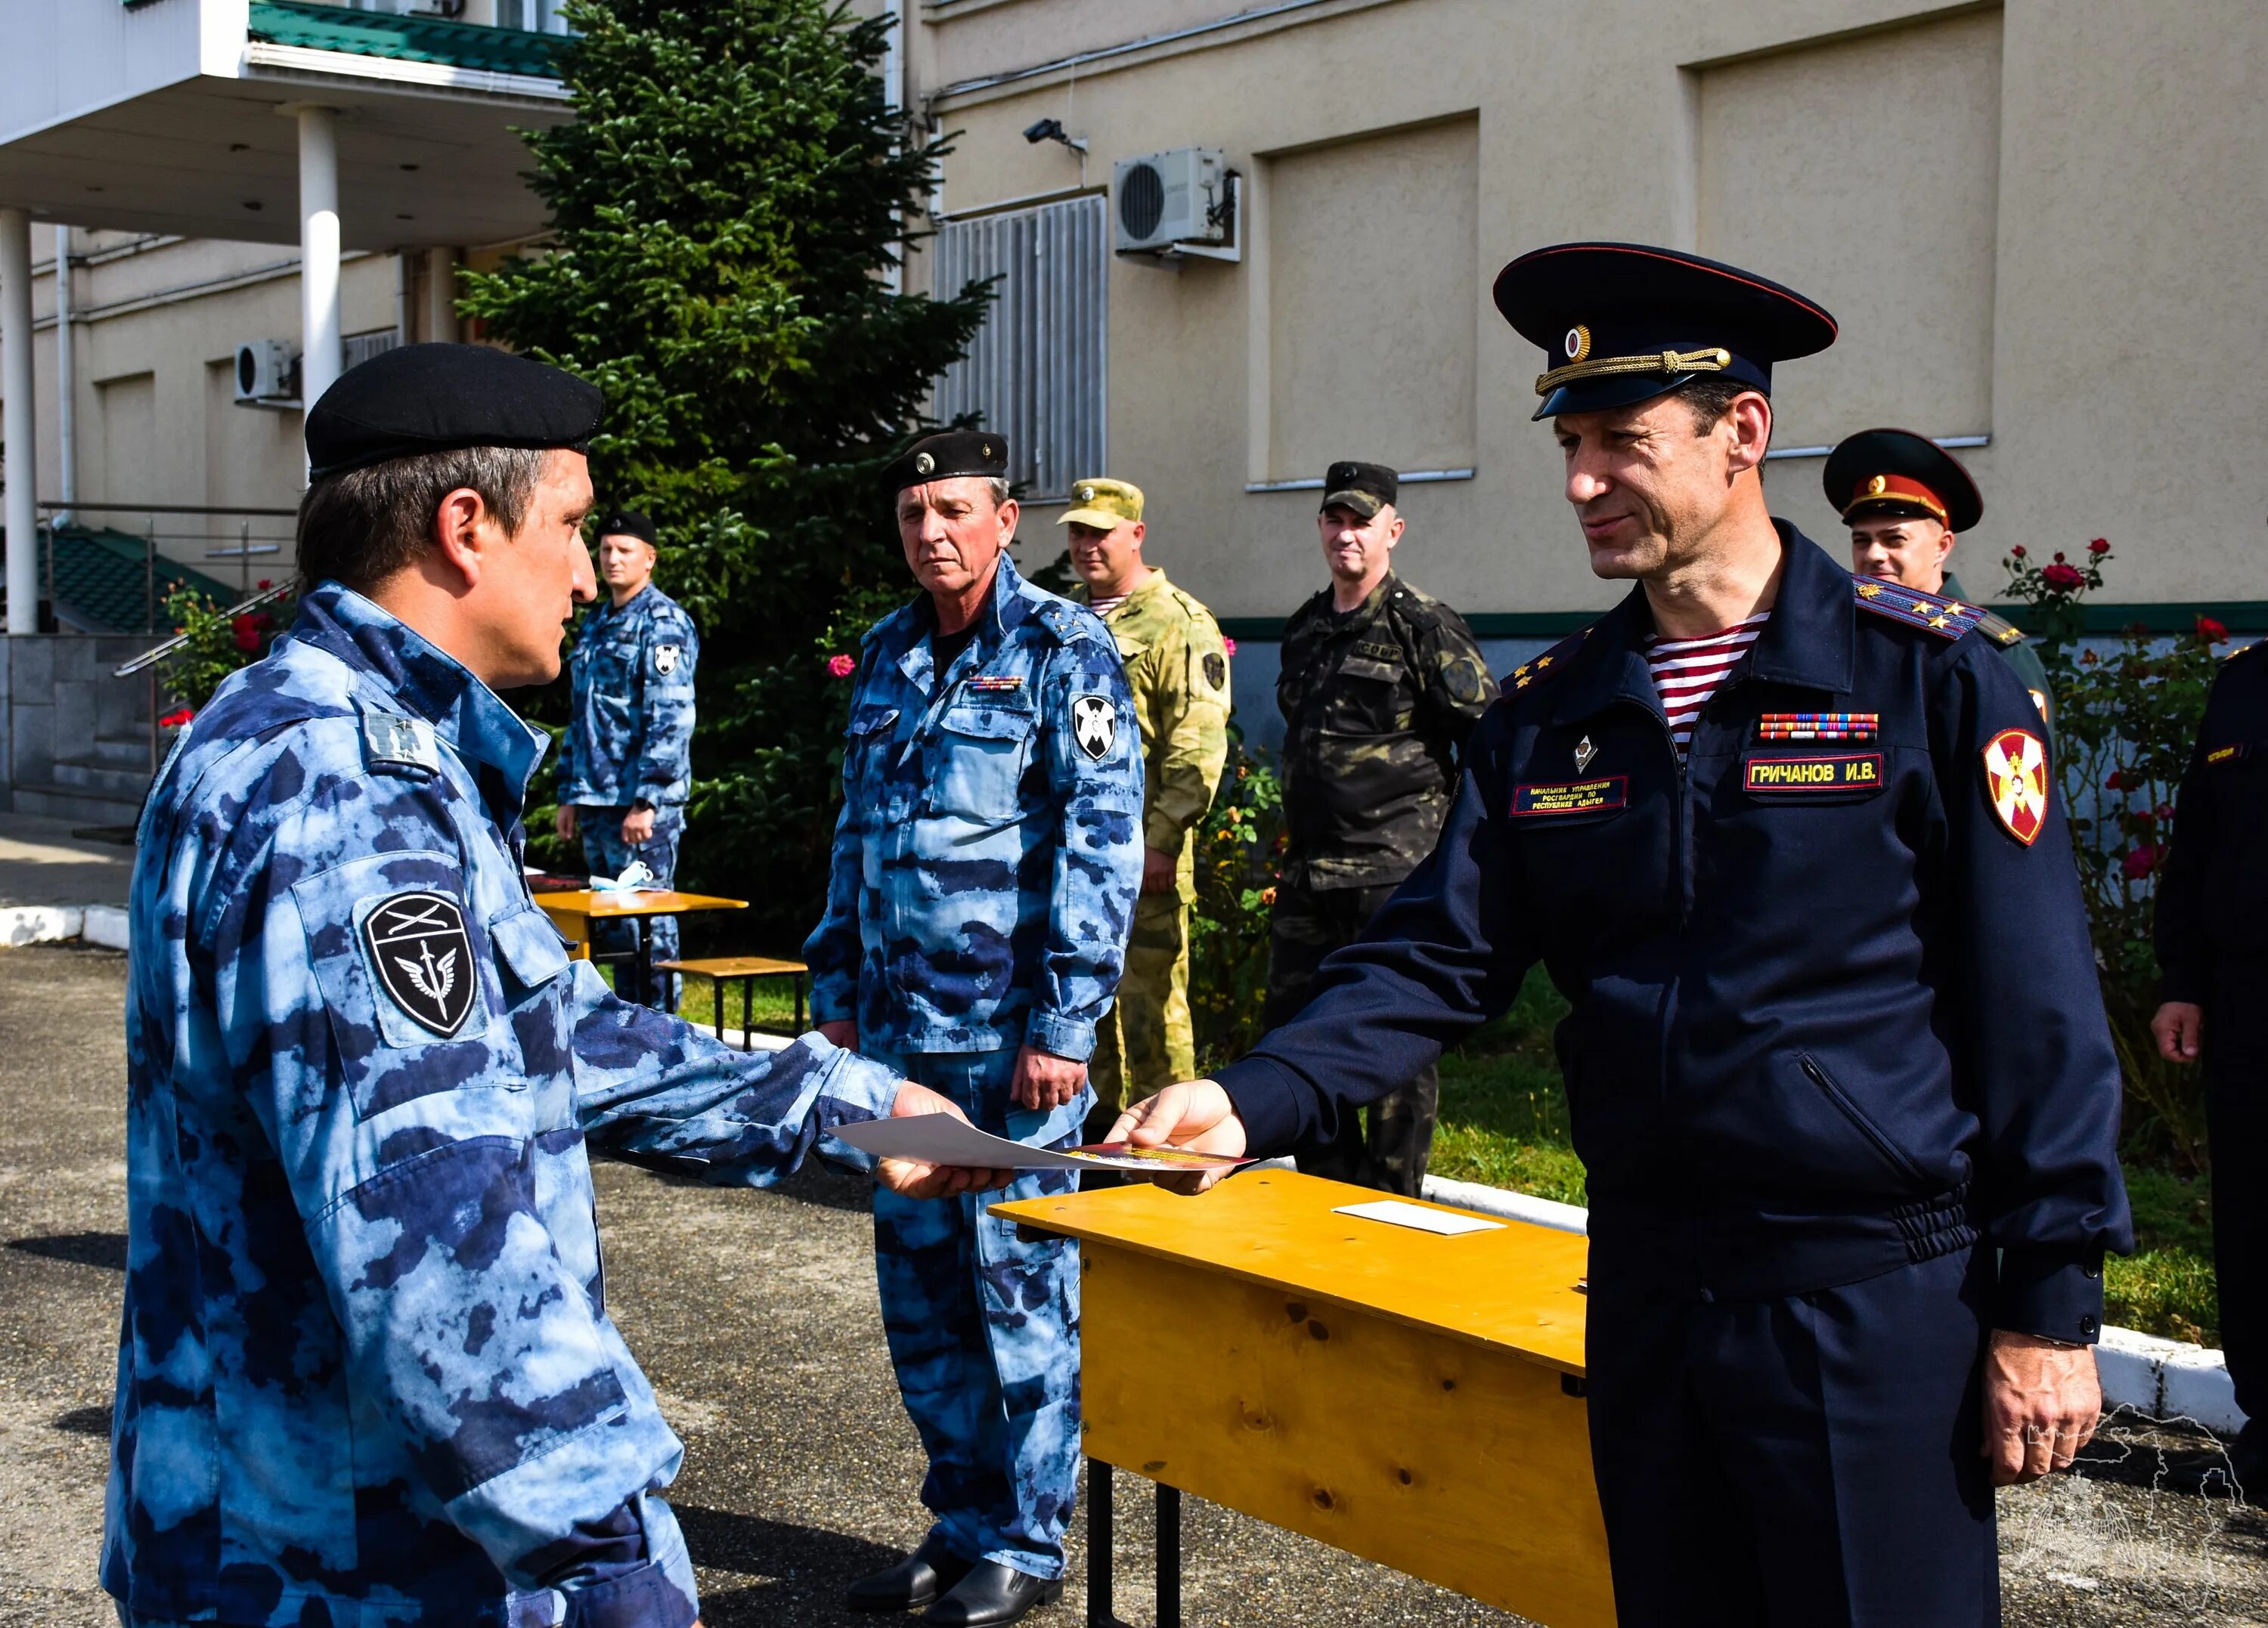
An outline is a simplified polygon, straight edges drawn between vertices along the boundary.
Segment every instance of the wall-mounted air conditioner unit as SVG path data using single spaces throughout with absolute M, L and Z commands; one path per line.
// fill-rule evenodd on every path
M 237 347 L 235 357 L 235 400 L 241 404 L 266 406 L 296 402 L 299 390 L 298 357 L 288 341 L 269 339 L 243 342 Z
M 1123 160 L 1115 166 L 1113 187 L 1116 249 L 1120 253 L 1167 253 L 1192 246 L 1217 246 L 1228 241 L 1231 210 L 1230 175 L 1221 150 L 1191 147 Z

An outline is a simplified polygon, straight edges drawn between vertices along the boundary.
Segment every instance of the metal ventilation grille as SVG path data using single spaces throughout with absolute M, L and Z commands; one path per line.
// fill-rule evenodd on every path
M 1120 184 L 1119 209 L 1122 229 L 1131 238 L 1142 240 L 1149 239 L 1157 231 L 1164 212 L 1165 191 L 1163 180 L 1156 168 L 1147 164 L 1137 164 L 1126 169 Z
M 1076 480 L 1104 472 L 1107 386 L 1107 276 L 1110 260 L 1107 200 L 1094 194 L 1031 209 L 943 223 L 934 241 L 935 287 L 942 293 L 995 276 L 993 304 L 965 356 L 938 380 L 932 411 L 943 421 L 970 413 L 1009 438 L 1011 478 L 1036 497 L 1063 497 Z

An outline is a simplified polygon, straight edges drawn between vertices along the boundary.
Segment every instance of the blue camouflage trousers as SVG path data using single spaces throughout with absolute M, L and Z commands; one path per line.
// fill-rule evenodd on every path
M 930 1460 L 921 1499 L 937 1517 L 935 1530 L 955 1553 L 1052 1580 L 1064 1573 L 1063 1537 L 1073 1510 L 1079 1448 L 1079 1255 L 1072 1239 L 1019 1240 L 1014 1224 L 986 1214 L 996 1202 L 1066 1194 L 1076 1189 L 1076 1171 L 1026 1171 L 1005 1191 L 932 1201 L 902 1199 L 877 1186 L 873 1198 L 878 1284 L 888 1345 L 904 1403 Z M 1015 1048 L 983 1052 L 875 1059 L 954 1101 L 982 1129 L 1029 1139 L 1041 1116 L 1009 1110 Z M 1075 1145 L 1092 1093 L 1085 1091 L 1051 1120 L 1065 1129 L 1047 1145 Z
M 657 809 L 651 839 L 636 846 L 623 843 L 620 827 L 630 810 L 626 807 L 585 805 L 578 808 L 578 827 L 586 866 L 593 876 L 618 876 L 634 859 L 644 861 L 659 886 L 671 886 L 683 825 L 683 809 L 673 806 Z M 680 946 L 679 923 L 674 916 L 644 918 L 642 924 L 626 920 L 593 921 L 593 952 L 601 955 L 634 953 L 640 928 L 650 936 L 652 963 L 677 958 Z M 680 979 L 674 974 L 654 973 L 650 988 L 639 983 L 635 960 L 614 962 L 616 992 L 625 1000 L 673 1014 L 677 1010 Z

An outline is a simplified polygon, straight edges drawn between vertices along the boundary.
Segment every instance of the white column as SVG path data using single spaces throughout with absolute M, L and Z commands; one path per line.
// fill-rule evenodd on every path
M 450 246 L 431 246 L 424 251 L 425 297 L 426 312 L 425 329 L 428 341 L 455 341 L 460 338 L 460 326 L 455 311 L 457 251 Z
M 30 220 L 21 209 L 0 208 L 0 410 L 4 410 L 5 490 L 0 510 L 6 529 L 7 634 L 34 634 L 38 630 L 37 512 L 35 506 L 36 440 L 33 385 Z
M 302 401 L 310 409 L 342 370 L 340 298 L 341 232 L 339 217 L 335 110 L 304 103 L 294 107 L 298 130 L 298 165 L 302 261 Z

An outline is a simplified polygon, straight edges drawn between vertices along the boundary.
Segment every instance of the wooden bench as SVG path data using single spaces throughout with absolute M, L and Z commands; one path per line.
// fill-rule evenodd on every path
M 793 979 L 794 1027 L 786 1030 L 767 1030 L 763 1031 L 798 1036 L 805 1030 L 805 994 L 807 965 L 799 961 L 755 956 L 740 956 L 660 961 L 654 964 L 654 971 L 709 978 L 713 984 L 715 1033 L 721 1043 L 725 1005 L 724 989 L 727 981 L 739 980 L 743 993 L 743 1050 L 752 1050 L 756 1026 L 753 1023 L 753 994 L 755 979 L 784 976 Z

